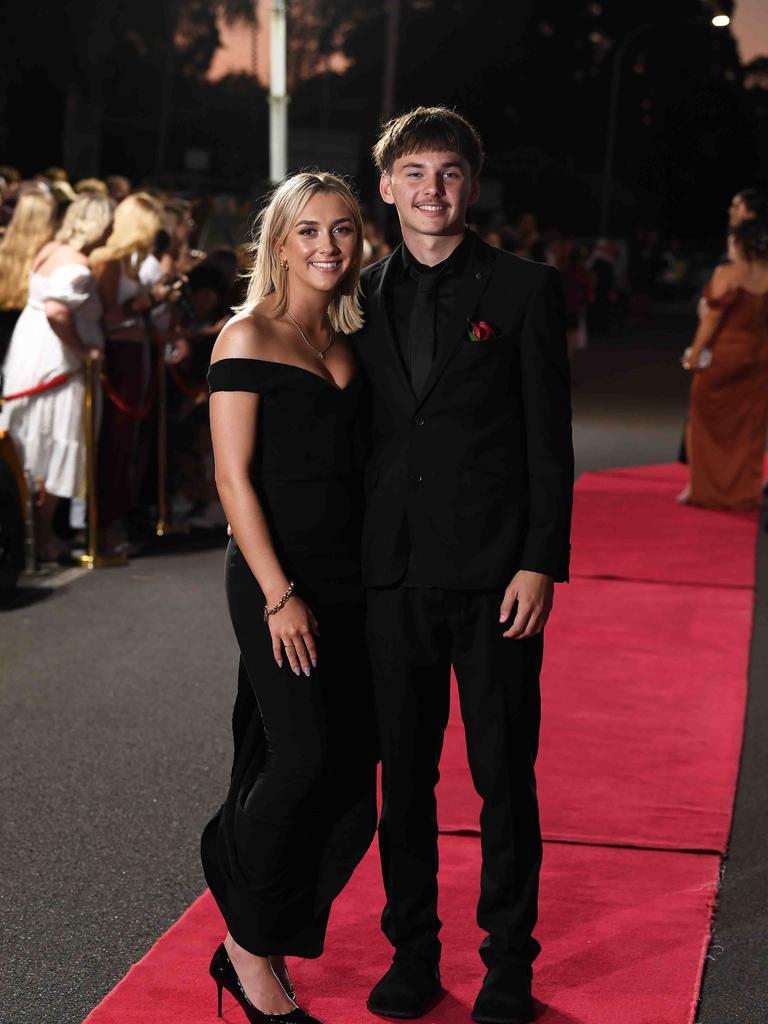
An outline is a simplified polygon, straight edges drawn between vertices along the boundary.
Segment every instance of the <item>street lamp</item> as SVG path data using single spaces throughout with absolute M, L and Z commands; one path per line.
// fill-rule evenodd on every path
M 643 33 L 657 26 L 651 22 L 636 27 L 627 34 L 616 49 L 613 59 L 611 72 L 608 126 L 606 134 L 606 145 L 601 187 L 600 217 L 599 224 L 600 235 L 604 237 L 608 233 L 610 208 L 613 183 L 613 171 L 619 91 L 623 59 L 630 43 Z M 711 23 L 716 28 L 727 27 L 730 23 L 730 17 L 722 12 L 712 16 Z M 700 24 L 700 18 L 685 18 L 680 24 L 692 22 Z M 722 11 L 722 7 L 718 4 L 718 10 Z

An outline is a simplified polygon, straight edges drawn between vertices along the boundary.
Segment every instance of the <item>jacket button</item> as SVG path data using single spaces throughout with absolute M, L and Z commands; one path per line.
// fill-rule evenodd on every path
M 423 479 L 422 475 L 414 472 L 410 474 L 410 478 L 413 483 L 418 484 L 422 483 Z
M 483 276 L 481 272 L 477 272 L 475 275 L 475 279 L 480 280 L 482 277 Z
M 418 415 L 417 417 L 416 415 L 414 422 L 416 426 L 423 426 L 425 422 L 424 417 L 420 415 Z

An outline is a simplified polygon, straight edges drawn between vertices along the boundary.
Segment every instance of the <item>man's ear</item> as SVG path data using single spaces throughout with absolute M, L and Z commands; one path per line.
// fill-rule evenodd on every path
M 379 187 L 380 195 L 383 201 L 389 205 L 395 205 L 395 201 L 391 187 L 391 176 L 385 173 L 380 177 Z
M 470 193 L 468 201 L 468 206 L 476 203 L 480 194 L 480 182 L 478 177 L 473 177 L 471 183 Z

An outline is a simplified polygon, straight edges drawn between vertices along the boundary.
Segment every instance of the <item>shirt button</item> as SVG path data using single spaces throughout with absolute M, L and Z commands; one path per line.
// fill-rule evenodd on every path
M 480 280 L 482 277 L 483 276 L 482 273 L 478 272 L 475 275 L 476 280 Z
M 423 426 L 425 422 L 423 416 L 419 415 L 420 416 L 416 416 L 414 421 L 416 426 Z
M 414 472 L 410 474 L 411 481 L 416 484 L 422 483 L 423 479 L 422 475 Z

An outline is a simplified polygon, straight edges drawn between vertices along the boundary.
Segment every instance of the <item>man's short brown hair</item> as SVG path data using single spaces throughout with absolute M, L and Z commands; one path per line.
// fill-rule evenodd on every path
M 431 150 L 456 152 L 467 162 L 473 177 L 477 177 L 481 170 L 484 156 L 482 142 L 477 131 L 463 116 L 446 107 L 418 107 L 387 122 L 383 127 L 378 140 L 373 149 L 373 157 L 380 174 L 390 173 L 394 162 L 402 156 L 425 152 Z

